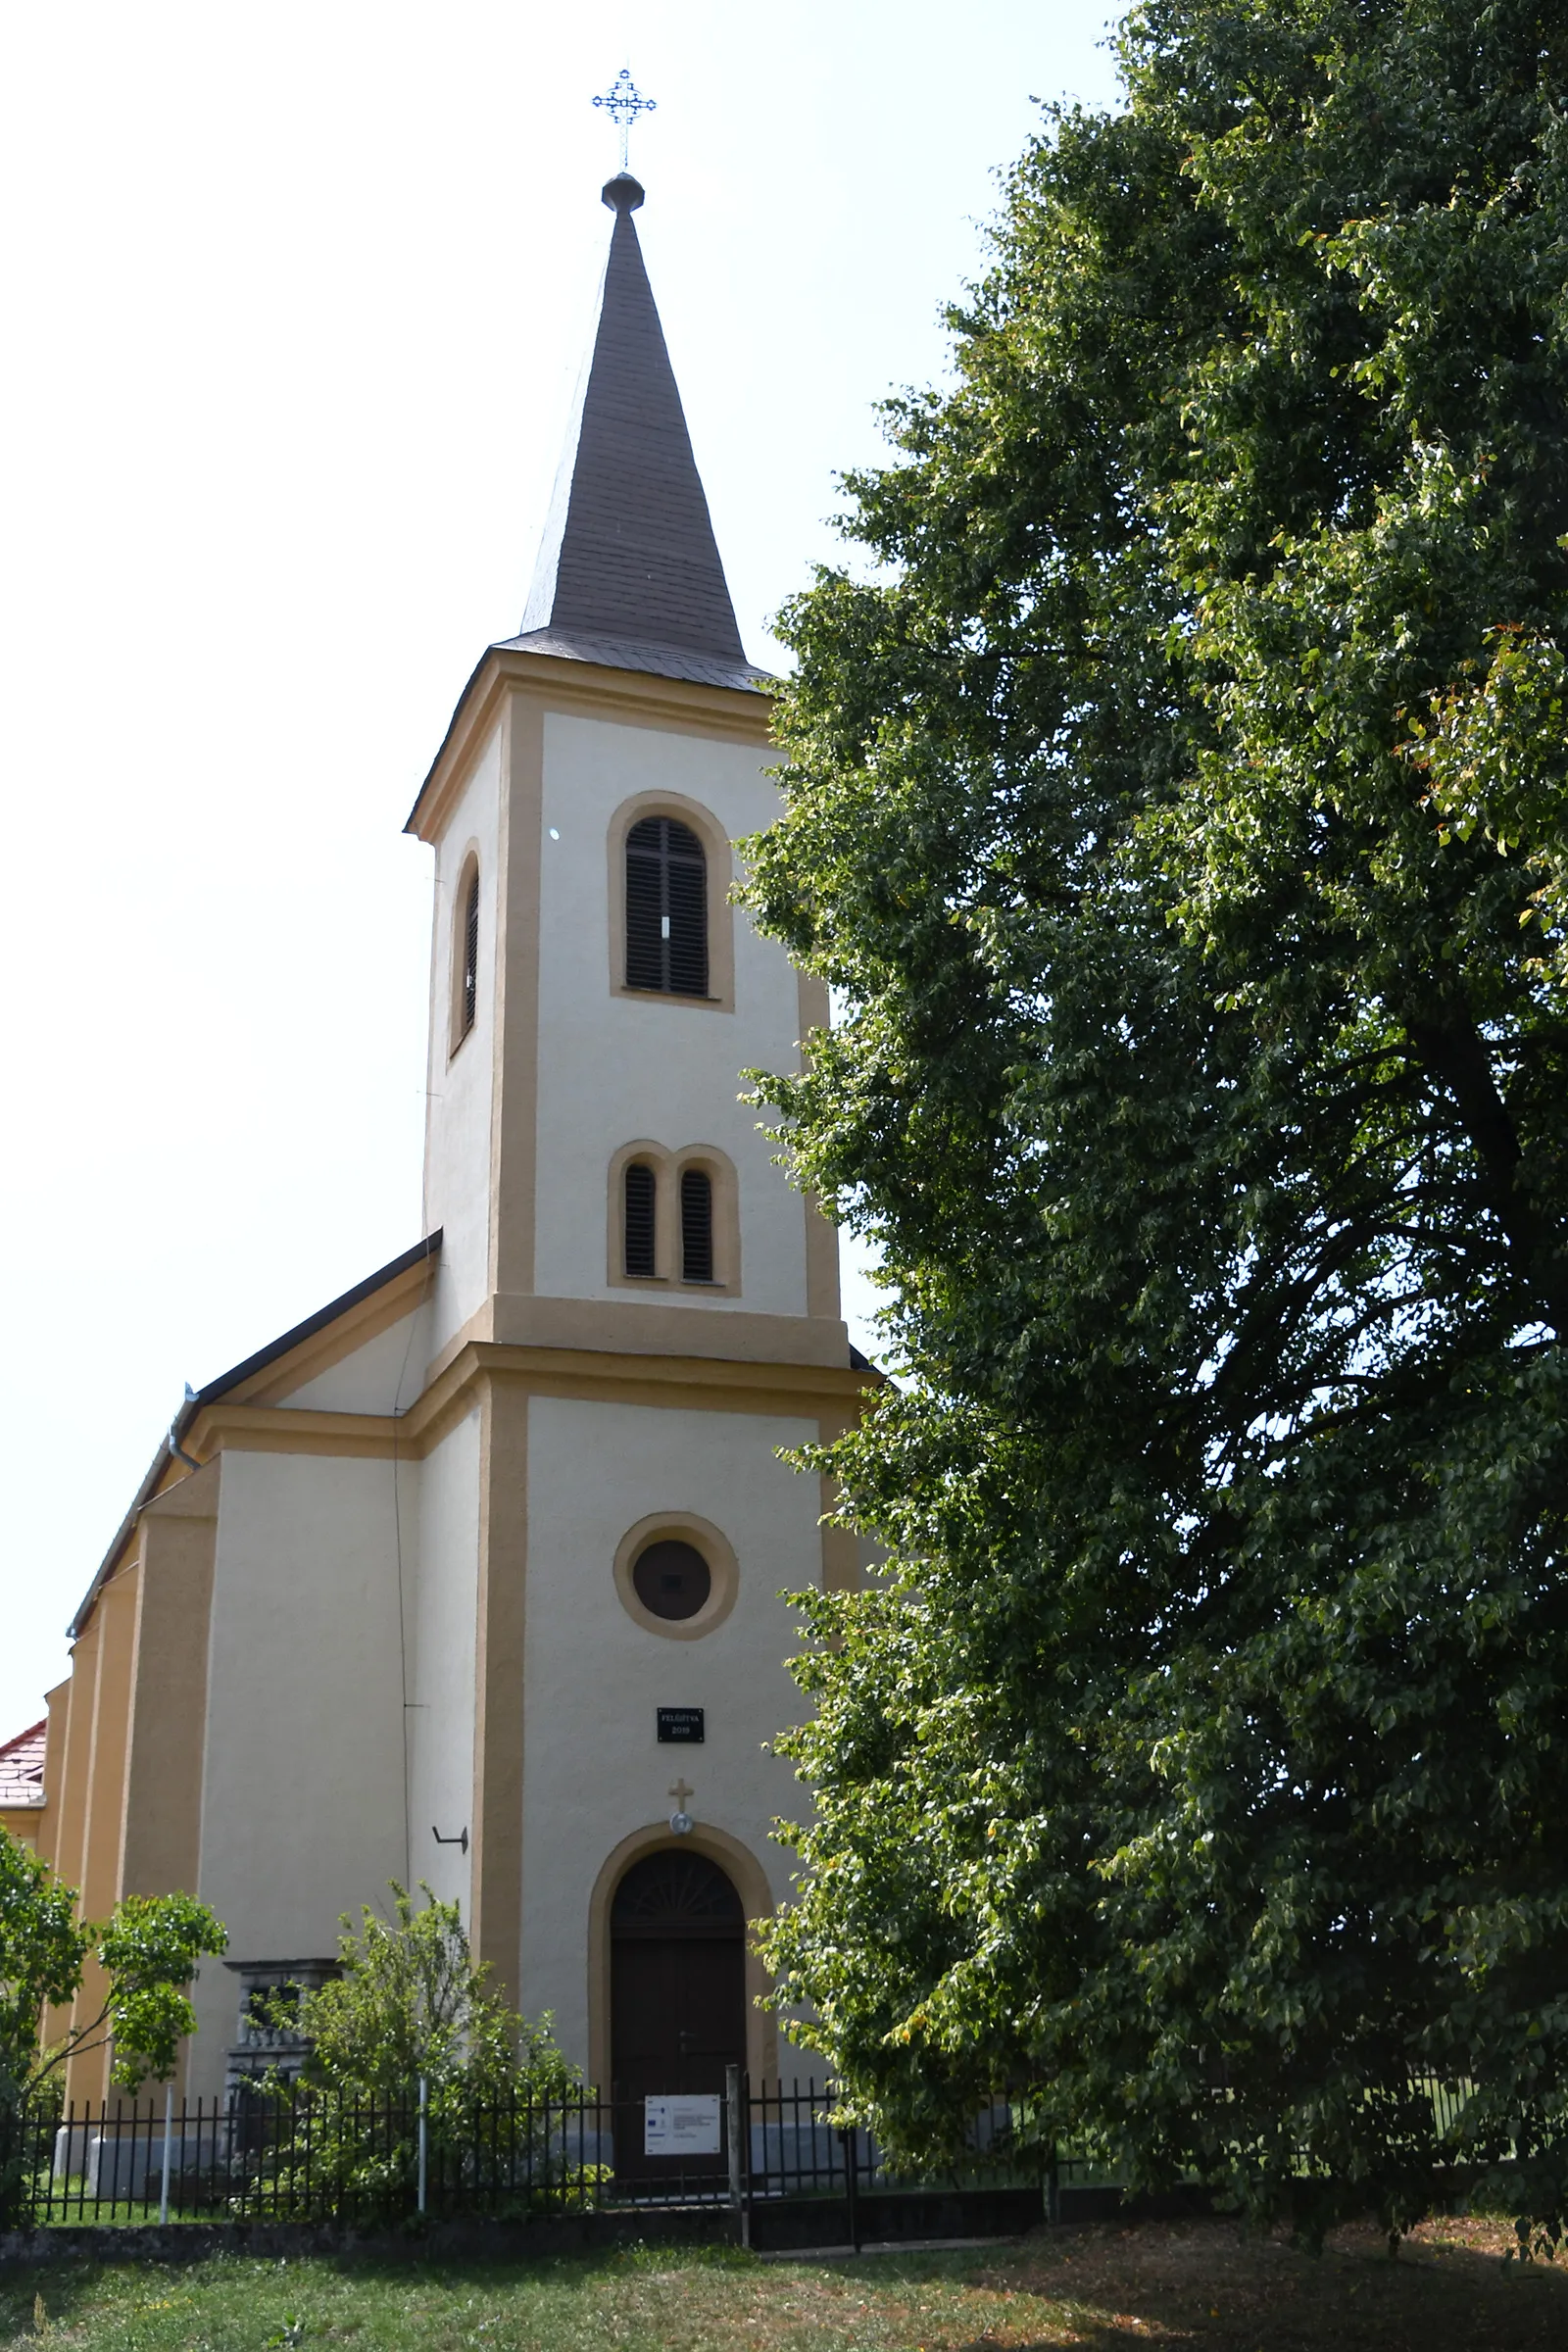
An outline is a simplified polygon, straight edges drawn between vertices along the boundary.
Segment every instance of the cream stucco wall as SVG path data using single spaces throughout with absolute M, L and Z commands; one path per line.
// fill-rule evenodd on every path
M 740 909 L 726 910 L 734 936 L 734 1011 L 618 995 L 612 990 L 608 836 L 616 809 L 638 793 L 670 792 L 709 809 L 731 840 L 773 822 L 780 804 L 763 754 L 759 747 L 547 711 L 544 723 L 541 870 L 535 1289 L 542 1294 L 599 1299 L 627 1296 L 607 1281 L 607 1177 L 612 1156 L 622 1144 L 648 1138 L 676 1151 L 700 1143 L 718 1147 L 736 1166 L 740 1197 L 743 1289 L 739 1296 L 703 1296 L 672 1289 L 658 1295 L 698 1314 L 736 1311 L 801 1316 L 807 1313 L 805 1208 L 772 1161 L 755 1110 L 739 1102 L 743 1067 L 794 1067 L 800 1025 L 797 976 L 781 949 L 760 939 Z
M 427 1233 L 440 1226 L 444 1238 L 433 1300 L 432 1351 L 439 1349 L 479 1308 L 491 1289 L 489 1257 L 497 916 L 503 880 L 500 864 L 503 736 L 499 722 L 487 734 L 437 846 L 433 908 L 424 1221 Z M 473 1027 L 454 1053 L 451 1035 L 456 898 L 469 852 L 477 852 L 480 879 L 477 1012 Z
M 337 1362 L 278 1399 L 290 1408 L 387 1415 L 405 1412 L 420 1392 L 431 1348 L 432 1311 L 428 1301 Z
M 534 1398 L 530 1408 L 523 1763 L 521 2000 L 527 2010 L 552 2009 L 564 2048 L 588 2064 L 588 1914 L 591 1889 L 605 1860 L 626 1837 L 675 1810 L 667 1788 L 681 1776 L 692 1787 L 691 1813 L 740 1841 L 761 1866 L 778 1899 L 787 1888 L 790 1858 L 767 1838 L 772 1818 L 797 1810 L 803 1798 L 787 1764 L 762 1752 L 762 1742 L 799 1716 L 803 1702 L 782 1661 L 800 1644 L 799 1629 L 777 1592 L 819 1579 L 818 1487 L 778 1460 L 777 1448 L 814 1439 L 815 1424 L 777 1418 Z M 726 1620 L 699 1641 L 673 1641 L 635 1624 L 618 1599 L 612 1571 L 617 1545 L 629 1526 L 659 1510 L 695 1512 L 724 1532 L 739 1559 L 738 1599 Z M 702 1746 L 659 1745 L 655 1711 L 660 1704 L 705 1707 L 707 1739 Z
M 225 1455 L 213 1579 L 199 1891 L 228 1927 L 230 1959 L 314 1957 L 336 1949 L 339 1913 L 384 1897 L 387 1879 L 405 1874 L 398 1546 L 391 1463 L 381 1460 L 239 1450 Z M 235 2014 L 234 1979 L 207 1968 L 196 1990 L 202 2029 L 193 2056 L 192 2088 L 219 2090 Z
M 434 1829 L 451 1838 L 472 1828 L 476 1604 L 479 1538 L 480 1419 L 476 1408 L 445 1436 L 418 1469 L 418 1569 L 412 1592 L 410 1709 L 411 1867 L 416 1881 L 425 1881 L 443 1900 L 459 1900 L 468 1917 L 469 1865 L 460 1845 L 435 1843 Z

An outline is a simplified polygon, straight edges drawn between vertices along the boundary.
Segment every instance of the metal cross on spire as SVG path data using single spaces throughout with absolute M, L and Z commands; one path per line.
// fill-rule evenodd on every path
M 629 130 L 641 115 L 656 110 L 657 101 L 642 96 L 637 90 L 628 67 L 621 70 L 607 93 L 593 97 L 593 107 L 606 109 L 619 131 L 621 170 L 628 170 Z

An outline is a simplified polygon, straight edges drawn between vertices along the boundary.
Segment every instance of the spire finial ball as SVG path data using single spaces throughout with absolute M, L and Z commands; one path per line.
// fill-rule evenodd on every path
M 605 184 L 602 193 L 603 204 L 619 214 L 628 214 L 641 207 L 645 199 L 645 192 L 641 184 L 628 172 L 623 171 Z

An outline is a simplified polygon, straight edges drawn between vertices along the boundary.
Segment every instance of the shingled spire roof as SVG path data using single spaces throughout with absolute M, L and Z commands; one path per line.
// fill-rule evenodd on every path
M 748 686 L 764 674 L 748 666 L 632 215 L 645 199 L 641 185 L 624 171 L 605 186 L 603 198 L 615 214 L 593 349 L 567 442 L 520 635 L 507 642 L 514 647 L 723 685 Z

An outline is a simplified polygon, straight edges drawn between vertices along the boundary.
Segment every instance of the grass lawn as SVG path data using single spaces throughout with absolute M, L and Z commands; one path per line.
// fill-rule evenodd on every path
M 964 2254 L 865 2256 L 857 2261 L 764 2261 L 735 2253 L 648 2248 L 529 2264 L 424 2263 L 394 2267 L 313 2258 L 279 2264 L 223 2257 L 189 2267 L 59 2266 L 0 2273 L 0 2345 L 79 2347 L 81 2352 L 252 2352 L 296 2345 L 386 2352 L 702 2352 L 739 2346 L 769 2352 L 1014 2352 L 1028 2346 L 1200 2347 L 1216 2352 L 1530 2352 L 1537 2346 L 1568 2352 L 1568 2267 L 1504 2265 L 1507 2230 L 1479 2221 L 1429 2224 L 1393 2263 L 1371 2232 L 1342 2231 L 1320 2261 L 1216 2222 L 1071 2230 Z

